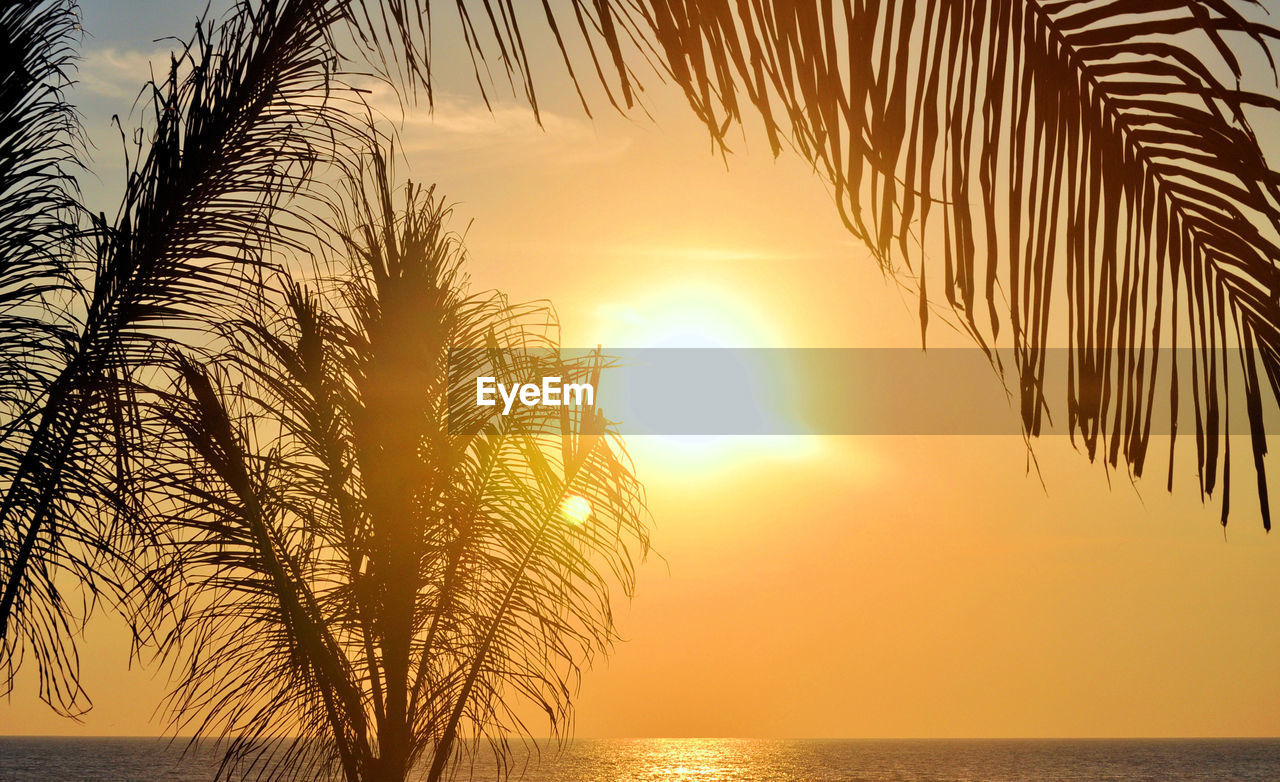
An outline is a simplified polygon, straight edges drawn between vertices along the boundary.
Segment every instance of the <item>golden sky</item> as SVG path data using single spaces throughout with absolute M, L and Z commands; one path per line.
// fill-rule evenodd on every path
M 1232 523 L 1224 536 L 1215 506 L 1201 506 L 1187 456 L 1177 493 L 1164 493 L 1162 463 L 1139 484 L 1090 464 L 1061 437 L 1034 443 L 1041 473 L 1030 470 L 1026 444 L 1018 437 L 631 438 L 650 499 L 659 553 L 641 569 L 638 596 L 618 617 L 625 642 L 584 680 L 578 711 L 578 736 L 980 737 L 991 736 L 1231 736 L 1280 735 L 1280 561 L 1243 488 L 1234 499 Z M 562 316 L 566 346 L 643 347 L 686 335 L 738 346 L 784 347 L 917 346 L 916 302 L 887 281 L 844 229 L 821 182 L 795 157 L 774 161 L 760 137 L 745 137 L 727 163 L 717 157 L 677 94 L 656 87 L 648 97 L 656 122 L 602 112 L 593 123 L 567 106 L 553 108 L 539 130 L 523 107 L 506 100 L 489 113 L 464 86 L 443 95 L 433 118 L 418 110 L 404 122 L 405 173 L 435 183 L 456 203 L 457 228 L 467 226 L 475 286 L 503 288 L 515 299 L 550 298 Z M 37 702 L 30 676 L 0 708 L 0 733 L 157 735 L 164 727 L 152 718 L 164 680 L 128 664 L 125 638 L 108 618 L 91 625 L 81 659 L 96 708 L 80 725 L 61 720 Z M 94 105 L 109 105 L 114 84 L 138 79 L 151 50 L 129 38 L 102 37 L 92 45 Z M 112 162 L 111 133 L 98 113 L 87 118 L 106 162 Z M 967 344 L 934 327 L 931 345 Z

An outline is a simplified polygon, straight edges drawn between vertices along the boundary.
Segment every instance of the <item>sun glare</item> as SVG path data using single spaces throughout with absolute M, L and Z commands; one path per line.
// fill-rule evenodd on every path
M 779 325 L 787 320 L 770 310 L 768 293 L 722 272 L 692 279 L 684 276 L 678 285 L 665 285 L 627 294 L 626 303 L 604 303 L 597 308 L 599 342 L 608 349 L 653 348 L 779 348 L 795 344 L 796 338 Z M 813 457 L 820 447 L 816 438 L 796 435 L 722 435 L 662 434 L 628 438 L 633 452 L 645 465 L 661 465 L 685 475 L 735 470 L 745 465 Z M 745 353 L 731 384 L 761 396 L 767 408 L 760 414 L 782 418 L 790 414 L 782 400 L 774 398 L 777 382 L 773 367 L 768 366 L 763 356 Z M 706 255 L 705 249 L 688 253 L 691 268 Z
M 577 495 L 570 495 L 564 499 L 561 505 L 561 514 L 567 522 L 576 526 L 585 523 L 591 515 L 592 509 L 590 502 L 586 499 Z
M 786 337 L 770 326 L 777 320 L 763 316 L 761 302 L 752 301 L 748 293 L 719 280 L 695 282 L 684 280 L 679 284 L 652 290 L 639 296 L 628 296 L 626 306 L 615 303 L 601 305 L 596 313 L 602 322 L 601 341 L 607 346 L 626 348 L 755 348 L 778 347 L 789 344 Z

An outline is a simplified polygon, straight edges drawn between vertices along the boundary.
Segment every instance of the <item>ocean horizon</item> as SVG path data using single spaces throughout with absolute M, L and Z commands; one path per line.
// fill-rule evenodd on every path
M 782 739 L 691 738 L 579 739 L 529 752 L 517 750 L 509 778 L 541 782 L 979 782 L 1118 780 L 1249 782 L 1280 779 L 1280 738 L 996 739 Z M 218 760 L 208 748 L 189 754 L 183 739 L 96 737 L 9 737 L 0 737 L 0 782 L 43 782 L 62 779 L 83 782 L 206 782 L 215 778 Z M 461 768 L 458 779 L 497 779 L 499 766 L 484 752 Z

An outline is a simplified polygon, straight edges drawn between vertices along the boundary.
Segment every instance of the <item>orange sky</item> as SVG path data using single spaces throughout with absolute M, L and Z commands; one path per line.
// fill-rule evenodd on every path
M 649 492 L 660 554 L 641 569 L 638 598 L 618 618 L 626 643 L 585 679 L 576 722 L 579 736 L 1227 736 L 1280 735 L 1280 571 L 1275 540 L 1264 535 L 1244 489 L 1234 498 L 1232 524 L 1224 538 L 1215 509 L 1201 506 L 1189 473 L 1171 498 L 1159 478 L 1137 485 L 1090 465 L 1061 438 L 1035 443 L 1043 480 L 1028 471 L 1027 448 L 1015 437 L 809 437 L 779 441 L 634 438 L 632 445 Z M 468 236 L 476 285 L 503 288 L 516 299 L 551 298 L 561 314 L 568 346 L 645 346 L 677 332 L 749 346 L 915 346 L 919 340 L 914 301 L 902 296 L 846 234 L 821 183 L 792 157 L 774 163 L 761 139 L 750 137 L 725 168 L 677 96 L 658 89 L 649 98 L 660 125 L 606 114 L 593 123 L 567 108 L 551 112 L 541 132 L 515 103 L 501 103 L 492 116 L 461 88 L 442 99 L 433 121 L 418 113 L 404 124 L 408 171 L 457 200 L 458 228 L 475 219 Z M 124 672 L 127 648 L 117 627 L 103 619 L 92 626 L 81 652 L 96 708 L 80 726 L 58 719 L 36 701 L 30 676 L 0 708 L 0 733 L 156 734 L 163 726 L 150 719 L 164 684 L 145 671 Z M 135 76 L 147 53 L 119 49 L 121 77 Z M 934 328 L 930 344 L 966 344 Z M 100 56 L 94 78 L 112 78 Z M 109 128 L 90 126 L 109 145 Z

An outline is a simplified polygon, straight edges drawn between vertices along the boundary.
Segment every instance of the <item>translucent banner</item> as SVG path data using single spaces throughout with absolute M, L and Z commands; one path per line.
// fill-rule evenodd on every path
M 620 434 L 759 435 L 831 434 L 846 435 L 1019 435 L 1030 427 L 1042 434 L 1067 434 L 1070 428 L 1110 435 L 1129 431 L 1152 436 L 1201 431 L 1225 434 L 1249 434 L 1256 421 L 1265 431 L 1280 431 L 1280 422 L 1261 362 L 1252 376 L 1244 359 L 1261 360 L 1261 356 L 1240 351 L 1144 350 L 1099 349 L 1086 354 L 1063 348 L 1027 352 L 968 349 L 659 349 L 468 350 L 451 353 L 449 402 L 451 431 L 465 433 L 522 421 L 523 425 L 555 428 L 556 422 L 587 415 L 609 422 Z M 1262 377 L 1259 397 L 1266 402 L 1251 419 L 1245 390 Z

